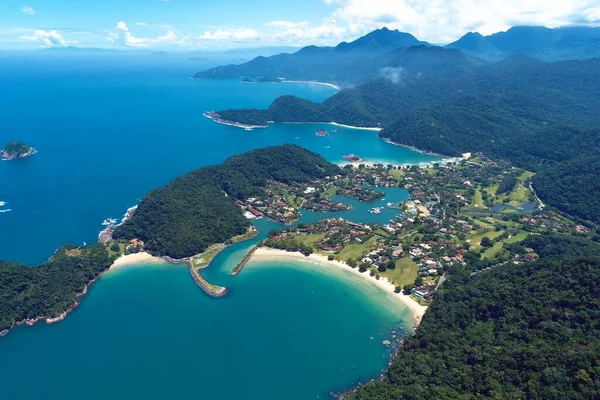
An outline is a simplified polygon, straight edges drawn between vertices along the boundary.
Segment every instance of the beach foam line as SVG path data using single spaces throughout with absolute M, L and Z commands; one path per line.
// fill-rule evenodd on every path
M 411 296 L 395 292 L 395 285 L 390 282 L 387 278 L 381 277 L 379 280 L 374 277 L 370 276 L 369 272 L 362 273 L 356 268 L 352 268 L 343 262 L 335 260 L 331 261 L 325 256 L 320 254 L 312 254 L 308 257 L 298 252 L 294 253 L 281 250 L 262 247 L 256 249 L 250 258 L 247 266 L 251 266 L 252 262 L 261 260 L 270 261 L 294 260 L 301 261 L 311 261 L 326 266 L 348 271 L 360 277 L 377 286 L 391 295 L 410 310 L 417 324 L 419 324 L 428 307 L 421 305 L 415 300 Z

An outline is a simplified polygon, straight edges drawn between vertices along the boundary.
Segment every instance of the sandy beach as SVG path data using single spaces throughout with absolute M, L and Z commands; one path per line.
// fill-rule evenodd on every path
M 290 80 L 284 79 L 280 81 L 282 82 L 280 83 L 300 83 L 307 84 L 322 85 L 330 87 L 341 91 L 341 87 L 335 84 L 325 82 L 315 81 L 294 80 Z
M 166 261 L 158 257 L 153 256 L 148 253 L 144 252 L 139 253 L 131 254 L 119 257 L 110 267 L 108 271 L 112 271 L 126 266 L 143 263 L 162 263 Z
M 384 128 L 370 127 L 361 127 L 348 125 L 342 124 L 335 122 L 331 122 L 328 124 L 340 127 L 348 128 L 357 130 L 361 130 L 374 131 L 378 132 L 382 130 Z
M 257 249 L 252 256 L 250 261 L 264 260 L 269 261 L 289 259 L 287 260 L 309 261 L 316 262 L 323 265 L 339 269 L 348 271 L 365 279 L 384 290 L 398 300 L 412 312 L 417 324 L 420 322 L 427 308 L 426 306 L 423 306 L 409 296 L 404 294 L 395 292 L 395 286 L 388 279 L 383 277 L 378 280 L 374 277 L 370 276 L 369 272 L 360 273 L 357 268 L 352 268 L 340 261 L 329 261 L 326 256 L 319 254 L 312 254 L 307 257 L 298 252 L 294 253 L 262 247 Z

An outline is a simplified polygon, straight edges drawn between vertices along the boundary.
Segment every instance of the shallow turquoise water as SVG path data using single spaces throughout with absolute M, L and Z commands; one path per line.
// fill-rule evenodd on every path
M 270 145 L 294 143 L 320 153 L 333 162 L 342 161 L 345 154 L 356 153 L 368 160 L 403 163 L 427 162 L 437 158 L 386 143 L 378 138 L 376 132 L 341 128 L 343 133 L 318 138 L 314 133 L 321 125 L 274 125 L 268 129 L 251 131 L 217 124 L 202 116 L 204 111 L 235 107 L 266 107 L 279 95 L 293 94 L 319 102 L 335 93 L 334 89 L 324 86 L 288 83 L 243 85 L 236 80 L 216 81 L 195 81 L 188 79 L 198 65 L 121 63 L 117 65 L 81 60 L 44 60 L 40 70 L 40 60 L 0 59 L 0 111 L 0 144 L 16 139 L 30 143 L 40 152 L 29 159 L 0 163 L 0 198 L 13 211 L 0 214 L 0 258 L 35 264 L 46 260 L 58 246 L 67 243 L 78 243 L 95 241 L 106 217 L 119 217 L 149 191 L 195 168 L 221 162 L 231 155 Z
M 329 272 L 292 264 L 285 268 L 275 262 L 247 268 L 235 279 L 228 274 L 252 244 L 275 226 L 263 219 L 256 222 L 262 236 L 230 247 L 217 257 L 205 275 L 210 281 L 227 286 L 231 295 L 217 300 L 206 297 L 195 285 L 184 267 L 165 265 L 141 265 L 112 272 L 101 279 L 72 314 L 59 324 L 18 328 L 0 340 L 0 376 L 2 399 L 116 399 L 135 398 L 158 399 L 310 399 L 376 376 L 387 363 L 387 353 L 378 334 L 395 325 L 411 326 L 403 307 L 356 276 L 333 277 Z M 204 111 L 232 107 L 265 107 L 280 94 L 294 94 L 320 102 L 335 92 L 331 88 L 298 84 L 272 85 L 243 85 L 236 81 L 189 81 L 197 66 L 132 62 L 119 64 L 72 60 L 46 60 L 42 69 L 36 60 L 2 59 L 0 63 L 0 110 L 0 143 L 15 139 L 30 143 L 40 152 L 32 158 L 0 164 L 0 198 L 13 211 L 0 214 L 0 258 L 34 264 L 43 261 L 61 244 L 95 241 L 103 218 L 120 215 L 150 190 L 194 168 L 220 162 L 233 154 L 272 144 L 295 143 L 321 153 L 331 161 L 341 161 L 343 154 L 356 153 L 367 159 L 401 163 L 431 162 L 434 158 L 384 143 L 372 132 L 343 129 L 343 133 L 324 138 L 313 135 L 319 125 L 275 125 L 266 130 L 248 131 L 215 124 L 201 115 Z M 366 213 L 370 206 L 356 202 L 354 211 L 332 214 L 362 222 L 385 222 L 394 215 Z M 407 196 L 403 190 L 386 193 L 388 202 Z M 303 221 L 326 217 L 305 211 Z

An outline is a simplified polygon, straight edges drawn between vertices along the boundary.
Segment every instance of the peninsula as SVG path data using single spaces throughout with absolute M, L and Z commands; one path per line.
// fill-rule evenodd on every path
M 76 307 L 89 286 L 113 265 L 117 267 L 138 260 L 164 260 L 188 265 L 193 280 L 209 295 L 216 297 L 226 295 L 226 289 L 205 281 L 200 273 L 221 250 L 234 243 L 255 236 L 256 231 L 244 215 L 244 208 L 238 204 L 239 200 L 273 193 L 267 188 L 279 185 L 304 185 L 339 173 L 339 167 L 329 163 L 319 155 L 291 144 L 261 149 L 232 157 L 220 165 L 198 169 L 176 179 L 168 185 L 150 192 L 137 207 L 129 209 L 121 225 L 107 227 L 99 237 L 101 243 L 88 246 L 67 245 L 59 248 L 48 262 L 35 268 L 0 260 L 0 336 L 7 334 L 12 327 L 23 324 L 32 325 L 43 320 L 49 323 L 58 322 Z M 267 216 L 286 218 L 277 209 L 265 210 Z
M 0 156 L 3 161 L 8 161 L 20 158 L 25 158 L 29 157 L 33 155 L 37 152 L 34 148 L 24 143 L 17 141 L 13 141 L 8 143 L 4 149 L 0 151 Z

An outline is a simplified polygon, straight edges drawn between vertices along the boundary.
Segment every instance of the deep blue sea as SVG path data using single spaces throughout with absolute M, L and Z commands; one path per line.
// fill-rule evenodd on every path
M 0 392 L 5 399 L 132 399 L 313 399 L 377 376 L 387 364 L 387 350 L 380 342 L 392 326 L 410 328 L 413 321 L 400 304 L 359 277 L 275 262 L 247 269 L 234 280 L 227 275 L 252 243 L 233 245 L 216 258 L 205 276 L 230 288 L 230 295 L 220 300 L 209 299 L 194 285 L 185 268 L 168 265 L 139 265 L 109 273 L 94 285 L 79 307 L 60 324 L 18 328 L 0 340 Z M 368 161 L 407 163 L 431 162 L 437 158 L 385 143 L 374 132 L 348 129 L 325 138 L 313 134 L 321 125 L 273 125 L 269 129 L 250 131 L 216 124 L 202 116 L 205 111 L 237 107 L 267 107 L 278 95 L 291 94 L 320 102 L 336 92 L 327 86 L 287 83 L 242 85 L 238 80 L 192 81 L 190 75 L 211 65 L 166 58 L 12 56 L 0 55 L 0 146 L 14 139 L 33 145 L 39 153 L 26 159 L 0 163 L 0 201 L 6 202 L 0 214 L 0 258 L 34 265 L 45 261 L 60 244 L 94 242 L 105 217 L 119 217 L 149 191 L 195 168 L 220 162 L 234 154 L 269 145 L 294 143 L 320 153 L 332 162 L 341 162 L 343 154 L 356 153 Z M 356 219 L 391 219 L 397 212 L 387 209 L 383 215 L 368 214 L 365 204 L 356 203 L 349 215 Z M 399 189 L 386 193 L 386 202 L 404 200 L 406 193 Z M 258 221 L 262 236 L 273 226 L 267 221 Z M 305 213 L 304 220 L 320 219 L 324 216 Z

